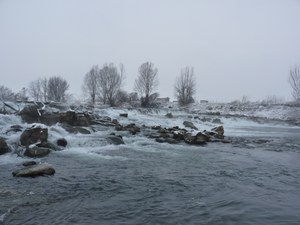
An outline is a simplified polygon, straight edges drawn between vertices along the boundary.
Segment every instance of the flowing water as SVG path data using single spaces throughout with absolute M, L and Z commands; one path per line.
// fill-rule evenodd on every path
M 185 144 L 174 145 L 157 143 L 140 135 L 123 137 L 127 145 L 116 146 L 99 144 L 96 137 L 78 136 L 68 135 L 71 145 L 68 149 L 58 152 L 53 152 L 48 156 L 37 161 L 51 163 L 56 171 L 54 176 L 31 178 L 16 178 L 10 174 L 25 160 L 13 154 L 0 155 L 0 225 L 20 224 L 25 225 L 50 224 L 54 225 L 75 224 L 210 224 L 300 224 L 300 128 L 284 125 L 244 123 L 238 121 L 234 126 L 228 126 L 227 134 L 234 142 L 230 144 L 210 143 L 205 146 L 189 146 Z M 86 148 L 86 143 L 91 143 Z

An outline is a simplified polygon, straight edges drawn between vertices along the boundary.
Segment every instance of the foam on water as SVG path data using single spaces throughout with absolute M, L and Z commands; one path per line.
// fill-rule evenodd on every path
M 6 153 L 8 154 L 1 155 L 0 160 L 0 165 L 16 164 L 20 164 L 26 161 L 28 161 L 28 159 L 23 158 L 19 157 L 15 154 L 11 153 Z

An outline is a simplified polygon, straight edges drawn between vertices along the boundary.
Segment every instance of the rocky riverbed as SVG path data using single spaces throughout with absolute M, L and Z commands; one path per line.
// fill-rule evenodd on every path
M 40 105 L 31 105 L 14 106 L 10 113 L 0 115 L 0 174 L 3 180 L 0 186 L 0 224 L 142 224 L 259 224 L 297 224 L 300 220 L 298 213 L 300 184 L 298 179 L 300 169 L 298 165 L 300 144 L 299 140 L 300 128 L 286 121 L 227 116 L 197 113 L 190 110 L 165 107 L 159 110 L 153 110 L 125 108 L 84 107 Z

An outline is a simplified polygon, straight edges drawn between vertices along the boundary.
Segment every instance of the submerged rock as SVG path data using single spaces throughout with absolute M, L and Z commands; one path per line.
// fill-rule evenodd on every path
M 217 118 L 216 118 L 212 120 L 212 123 L 222 124 L 221 119 Z
M 0 155 L 10 152 L 8 151 L 10 150 L 5 140 L 3 139 L 5 138 L 0 137 Z
M 49 164 L 37 164 L 39 165 L 34 165 L 23 168 L 12 172 L 13 176 L 20 177 L 33 177 L 47 175 L 53 175 L 55 172 L 54 168 Z
M 125 144 L 125 143 L 122 138 L 121 136 L 111 135 L 110 135 L 106 138 L 107 140 L 110 144 L 118 145 Z
M 184 121 L 183 124 L 184 126 L 195 130 L 199 130 L 198 129 L 192 122 L 188 121 Z
M 84 134 L 91 134 L 91 132 L 85 128 L 78 126 L 72 126 L 68 124 L 64 123 L 59 125 L 61 126 L 61 127 L 70 133 L 77 134 L 77 133 Z
M 168 113 L 164 116 L 168 118 L 173 118 L 173 114 L 172 113 Z
M 51 150 L 57 151 L 60 150 L 56 145 L 50 142 L 43 142 L 35 145 L 38 147 L 41 147 L 50 149 Z

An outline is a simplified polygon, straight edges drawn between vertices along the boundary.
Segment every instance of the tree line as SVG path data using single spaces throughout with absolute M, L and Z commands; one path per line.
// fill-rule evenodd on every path
M 150 107 L 154 105 L 159 95 L 156 91 L 159 84 L 158 77 L 158 70 L 152 62 L 144 62 L 138 69 L 138 74 L 135 80 L 133 90 L 136 92 L 127 93 L 123 88 L 125 77 L 125 68 L 123 64 L 117 66 L 113 63 L 105 64 L 100 68 L 98 65 L 94 65 L 84 76 L 82 88 L 84 93 L 88 95 L 89 100 L 92 104 L 101 103 L 113 106 L 119 105 L 125 102 L 135 102 L 139 101 L 142 107 Z M 61 102 L 66 101 L 69 84 L 65 79 L 59 76 L 53 76 L 49 78 L 39 78 L 29 83 L 28 88 L 22 88 L 19 92 L 15 93 L 10 89 L 2 85 L 0 87 L 0 101 L 12 101 L 17 100 L 26 101 L 29 97 L 35 101 L 45 102 L 50 101 Z M 193 67 L 186 67 L 181 69 L 180 73 L 176 78 L 174 86 L 174 95 L 180 105 L 184 106 L 194 102 L 194 96 L 196 93 L 196 79 Z M 290 69 L 288 79 L 292 91 L 292 95 L 295 102 L 300 102 L 300 64 Z
M 125 70 L 123 64 L 120 64 L 119 69 L 114 63 L 104 64 L 100 69 L 98 65 L 94 65 L 86 75 L 85 74 L 83 88 L 88 94 L 91 102 L 95 104 L 97 100 L 105 104 L 109 104 L 111 107 L 127 101 L 135 101 L 139 99 L 142 107 L 148 107 L 152 106 L 159 95 L 156 91 L 159 83 L 158 80 L 158 70 L 152 62 L 144 62 L 138 69 L 138 74 L 134 84 L 134 90 L 137 94 L 132 93 L 130 94 L 126 93 L 122 88 L 125 75 L 124 77 Z M 194 100 L 194 95 L 196 92 L 196 81 L 193 68 L 185 67 L 187 68 L 182 69 L 180 76 L 177 78 L 175 86 L 175 95 L 179 103 L 182 105 L 191 104 Z

